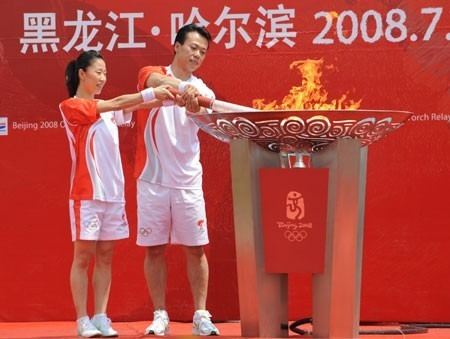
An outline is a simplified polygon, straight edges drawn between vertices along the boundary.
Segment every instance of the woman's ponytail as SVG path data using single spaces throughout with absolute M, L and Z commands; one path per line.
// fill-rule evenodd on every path
M 71 97 L 75 96 L 79 83 L 79 78 L 76 60 L 71 60 L 73 61 L 70 61 L 66 68 L 65 75 L 66 82 L 66 86 L 68 91 L 69 97 Z

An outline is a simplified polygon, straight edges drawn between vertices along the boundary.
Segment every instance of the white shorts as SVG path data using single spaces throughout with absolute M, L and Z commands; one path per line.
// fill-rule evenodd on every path
M 138 179 L 137 184 L 137 204 L 138 208 L 137 237 L 137 245 L 142 246 L 156 246 L 170 243 L 175 244 L 180 244 L 188 246 L 201 246 L 209 243 L 206 218 L 204 198 L 202 189 L 174 189 L 156 184 L 152 184 Z
M 79 240 L 98 240 L 102 241 L 123 239 L 129 237 L 129 229 L 125 211 L 125 203 L 105 202 L 97 200 L 69 200 L 69 209 L 72 237 L 72 241 Z

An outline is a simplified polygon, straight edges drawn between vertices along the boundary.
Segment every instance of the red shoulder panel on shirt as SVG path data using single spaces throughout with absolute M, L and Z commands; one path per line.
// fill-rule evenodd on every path
M 146 88 L 145 84 L 149 76 L 153 73 L 158 73 L 164 75 L 166 75 L 166 71 L 165 67 L 161 66 L 147 66 L 142 68 L 141 68 L 138 74 L 138 90 L 142 90 Z
M 73 98 L 69 98 L 64 101 L 60 104 L 61 109 L 65 117 L 70 123 L 77 124 L 91 124 L 97 120 L 100 116 L 96 108 L 96 100 L 92 99 Z

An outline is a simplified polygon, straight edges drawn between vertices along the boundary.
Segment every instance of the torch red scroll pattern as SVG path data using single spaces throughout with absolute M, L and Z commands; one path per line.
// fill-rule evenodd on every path
M 192 117 L 203 130 L 220 140 L 227 142 L 233 139 L 250 139 L 268 150 L 277 152 L 282 149 L 310 152 L 319 151 L 338 138 L 352 138 L 360 140 L 362 146 L 368 145 L 382 138 L 390 132 L 400 128 L 412 114 L 408 112 L 395 111 L 349 110 L 308 111 L 276 111 L 200 114 Z

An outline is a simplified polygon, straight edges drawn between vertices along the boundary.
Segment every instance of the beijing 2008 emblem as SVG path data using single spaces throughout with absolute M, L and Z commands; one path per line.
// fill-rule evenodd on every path
M 305 200 L 302 194 L 296 191 L 290 191 L 286 196 L 286 221 L 277 221 L 277 227 L 282 230 L 283 230 L 283 234 L 286 239 L 291 242 L 301 242 L 308 237 L 308 229 L 312 229 L 312 223 L 305 223 L 300 221 L 305 218 Z

